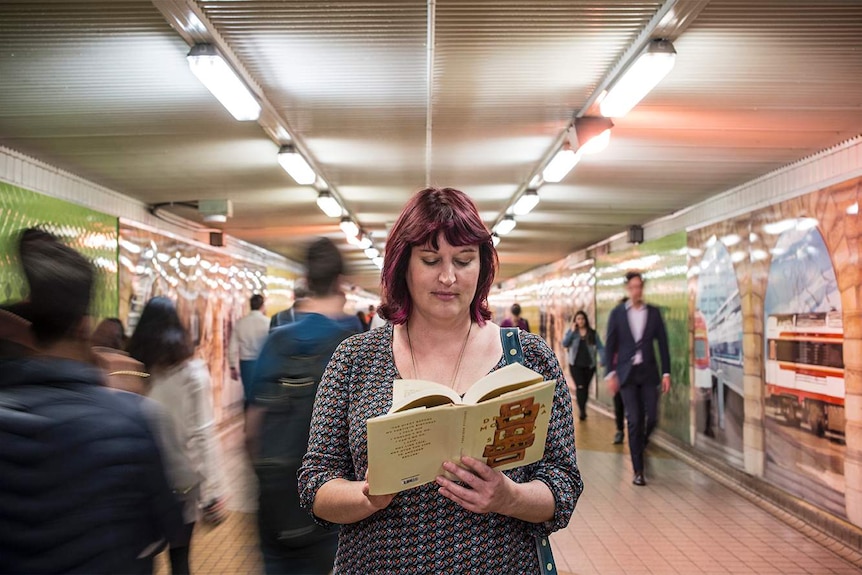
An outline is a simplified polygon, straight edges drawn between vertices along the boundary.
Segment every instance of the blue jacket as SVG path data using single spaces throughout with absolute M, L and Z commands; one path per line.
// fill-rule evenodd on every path
M 0 364 L 0 546 L 0 573 L 152 573 L 152 557 L 140 557 L 148 547 L 177 535 L 182 526 L 181 509 L 166 481 L 161 457 L 139 396 L 102 387 L 100 372 L 89 365 L 69 360 L 40 358 L 6 361 Z
M 580 331 L 577 329 L 574 330 L 570 329 L 565 332 L 562 344 L 567 350 L 567 361 L 569 365 L 573 365 L 576 357 L 581 338 Z M 595 345 L 588 345 L 591 361 L 591 367 L 595 370 L 597 363 L 597 353 L 603 353 L 603 346 L 599 334 L 595 331 Z
M 644 365 L 650 368 L 650 375 L 655 374 L 655 384 L 659 385 L 660 381 L 654 343 L 658 343 L 660 355 L 662 373 L 670 373 L 670 361 L 667 335 L 665 325 L 659 309 L 647 304 L 647 321 L 640 346 L 635 340 L 629 325 L 626 304 L 620 304 L 612 310 L 608 320 L 608 325 L 603 365 L 608 373 L 615 371 L 621 386 L 625 385 L 630 374 L 636 352 L 640 348 Z

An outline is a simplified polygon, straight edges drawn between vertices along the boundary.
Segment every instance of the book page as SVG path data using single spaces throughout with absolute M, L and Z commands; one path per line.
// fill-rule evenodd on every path
M 368 479 L 371 496 L 395 493 L 434 481 L 437 475 L 443 472 L 442 463 L 447 460 L 457 460 L 460 454 L 460 438 L 463 407 L 447 405 L 430 409 L 414 409 L 406 412 L 384 415 L 367 420 L 368 469 Z
M 475 458 L 496 469 L 503 470 L 510 469 L 538 461 L 543 457 L 556 382 L 544 381 L 465 408 L 462 442 L 464 454 Z
M 393 403 L 388 413 L 394 413 L 417 407 L 432 407 L 445 404 L 460 404 L 463 400 L 454 390 L 441 384 L 429 381 L 412 379 L 402 379 L 393 381 Z
M 514 390 L 539 382 L 543 381 L 544 377 L 540 374 L 519 363 L 513 363 L 497 370 L 480 379 L 464 394 L 463 404 L 475 404 Z

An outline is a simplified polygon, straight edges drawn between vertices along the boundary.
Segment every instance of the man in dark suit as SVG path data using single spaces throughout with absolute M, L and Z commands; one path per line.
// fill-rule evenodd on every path
M 638 272 L 628 272 L 625 277 L 628 300 L 612 310 L 608 322 L 604 361 L 608 374 L 606 378 L 611 394 L 619 390 L 623 401 L 628 424 L 629 444 L 634 473 L 633 484 L 641 486 L 646 484 L 644 477 L 644 447 L 657 422 L 659 383 L 666 394 L 671 386 L 669 349 L 665 325 L 660 312 L 657 308 L 643 302 L 643 276 Z M 659 378 L 655 347 L 658 343 L 663 376 Z

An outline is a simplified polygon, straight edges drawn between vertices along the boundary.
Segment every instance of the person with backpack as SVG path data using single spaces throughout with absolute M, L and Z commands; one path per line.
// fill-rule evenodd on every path
M 352 324 L 345 323 L 343 310 L 346 300 L 339 288 L 345 265 L 338 249 L 329 239 L 321 238 L 311 243 L 306 252 L 307 283 L 308 295 L 303 301 L 302 314 L 294 321 L 272 331 L 264 345 L 257 364 L 251 390 L 251 403 L 246 415 L 246 441 L 259 482 L 259 505 L 258 518 L 260 545 L 267 573 L 326 574 L 332 571 L 338 540 L 338 531 L 316 525 L 312 518 L 298 503 L 297 472 L 307 447 L 314 397 L 325 368 L 337 346 L 347 337 L 361 331 L 358 321 Z

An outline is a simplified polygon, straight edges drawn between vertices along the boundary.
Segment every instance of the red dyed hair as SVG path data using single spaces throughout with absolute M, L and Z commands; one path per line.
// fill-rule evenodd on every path
M 378 312 L 393 324 L 404 324 L 412 311 L 412 299 L 407 286 L 406 276 L 412 248 L 430 244 L 435 250 L 439 248 L 438 237 L 441 232 L 451 246 L 479 246 L 480 271 L 476 291 L 470 306 L 471 319 L 482 326 L 491 316 L 487 299 L 499 262 L 490 233 L 484 224 L 473 201 L 464 192 L 451 188 L 426 188 L 414 195 L 404 208 L 391 230 L 387 241 L 381 281 L 382 287 L 382 301 Z

